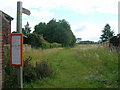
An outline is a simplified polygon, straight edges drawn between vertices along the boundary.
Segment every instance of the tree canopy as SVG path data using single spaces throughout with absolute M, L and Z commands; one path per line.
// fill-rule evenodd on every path
M 110 25 L 108 24 L 107 23 L 102 31 L 102 34 L 100 38 L 102 42 L 106 41 L 108 39 L 113 36 L 114 36 L 114 31 L 112 31 Z
M 65 19 L 61 20 L 60 19 L 57 23 L 56 19 L 51 19 L 53 20 L 50 20 L 47 24 L 43 22 L 41 22 L 37 25 L 36 25 L 34 29 L 35 29 L 33 32 L 33 33 L 42 34 L 45 40 L 46 40 L 51 43 L 60 43 L 64 46 L 73 46 L 75 44 L 76 40 L 76 39 L 72 31 L 71 30 L 70 25 Z

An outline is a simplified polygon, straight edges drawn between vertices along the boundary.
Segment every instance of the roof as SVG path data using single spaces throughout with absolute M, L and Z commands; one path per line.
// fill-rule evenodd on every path
M 15 18 L 12 17 L 0 10 L 0 12 L 2 12 L 8 20 L 13 20 Z

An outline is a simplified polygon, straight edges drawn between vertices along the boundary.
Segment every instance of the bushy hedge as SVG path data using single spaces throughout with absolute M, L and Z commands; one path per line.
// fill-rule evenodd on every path
M 43 42 L 41 46 L 44 50 L 45 49 L 50 48 L 50 43 L 46 42 Z
M 27 34 L 24 38 L 24 44 L 28 44 L 32 46 L 34 48 L 41 48 L 45 49 L 52 48 L 62 47 L 62 44 L 54 43 L 50 43 L 45 40 L 44 40 L 43 36 L 35 33 L 31 33 L 33 34 Z
M 62 44 L 55 43 L 51 43 L 51 46 L 49 47 L 53 48 L 62 47 Z
M 43 42 L 42 45 L 42 47 L 43 49 L 52 48 L 62 47 L 62 44 L 54 43 Z
M 40 35 L 33 33 L 31 34 L 27 34 L 24 38 L 24 44 L 28 44 L 32 46 L 31 47 L 37 48 L 41 47 L 42 43 L 42 41 L 40 39 Z

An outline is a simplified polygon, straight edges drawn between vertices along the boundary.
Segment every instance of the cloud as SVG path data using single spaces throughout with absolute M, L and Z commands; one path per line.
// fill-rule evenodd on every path
M 32 27 L 32 31 L 34 28 L 34 26 L 41 22 L 46 22 L 46 23 L 51 20 L 54 16 L 54 14 L 48 11 L 43 10 L 45 11 L 35 10 L 31 10 L 32 14 L 29 16 L 25 16 L 24 14 L 23 18 L 24 16 L 23 20 L 23 24 L 24 26 L 27 22 L 28 21 L 29 22 L 31 27 Z
M 69 9 L 79 13 L 85 13 L 83 14 L 96 12 L 111 13 L 117 13 L 118 3 L 119 0 L 21 0 L 23 3 L 23 7 L 30 8 L 28 9 L 33 8 L 38 8 L 42 10 L 60 9 Z M 17 0 L 11 0 L 13 1 L 5 0 L 1 0 L 0 3 L 2 3 L 4 4 L 0 6 L 1 7 L 7 8 L 3 10 L 7 10 L 6 9 L 12 10 L 13 9 L 14 11 L 13 7 L 16 8 L 16 6 Z M 7 12 L 9 12 L 8 10 Z
M 34 7 L 39 8 L 43 10 L 58 9 L 67 9 L 72 10 L 79 13 L 85 14 L 97 12 L 106 13 L 117 13 L 118 3 L 119 0 L 49 0 L 51 1 L 45 0 L 34 1 L 32 2 L 32 0 L 30 1 L 33 3 L 29 3 L 28 5 L 28 0 L 24 0 L 23 2 L 25 2 L 23 3 L 29 7 Z
M 77 39 L 78 38 L 82 38 L 82 40 L 89 40 L 98 41 L 102 33 L 101 31 L 105 28 L 104 27 L 107 23 L 111 26 L 111 30 L 114 30 L 116 35 L 118 31 L 117 30 L 117 25 L 118 27 L 117 21 L 110 21 L 106 23 L 97 24 L 99 23 L 84 22 L 80 23 L 76 25 L 73 25 L 71 26 L 72 30 L 74 33 Z M 83 27 L 84 26 L 86 27 L 82 30 L 81 31 L 82 28 L 80 27 Z M 79 30 L 77 29 L 80 28 Z
M 83 31 L 87 29 L 86 25 L 83 25 L 81 26 L 76 29 L 75 28 L 75 32 L 79 32 Z
M 105 14 L 108 13 L 117 14 L 118 8 L 118 1 L 120 0 L 21 0 L 23 3 L 23 7 L 28 9 L 30 10 L 32 14 L 29 16 L 23 15 L 23 27 L 27 22 L 28 21 L 33 30 L 34 26 L 40 22 L 47 22 L 53 18 L 53 17 L 57 17 L 56 16 L 51 10 L 58 10 L 58 13 L 60 9 L 61 10 L 65 9 L 70 11 L 78 13 L 79 15 L 83 14 L 87 14 L 88 15 L 92 13 L 101 13 Z M 101 34 L 101 31 L 104 27 L 106 23 L 109 23 L 111 25 L 112 29 L 114 29 L 117 34 L 117 21 L 111 21 L 104 23 L 104 22 L 100 24 L 94 23 L 89 22 L 91 21 L 85 22 L 86 21 L 76 24 L 72 23 L 71 26 L 73 31 L 77 38 L 78 37 L 82 37 L 82 39 L 89 39 L 94 40 L 96 38 L 100 39 L 99 38 Z M 1 10 L 13 17 L 15 19 L 12 22 L 12 31 L 15 30 L 16 30 L 16 14 L 17 0 L 0 0 L 0 10 Z M 67 17 L 66 15 L 65 17 Z M 73 16 L 72 18 L 74 18 Z

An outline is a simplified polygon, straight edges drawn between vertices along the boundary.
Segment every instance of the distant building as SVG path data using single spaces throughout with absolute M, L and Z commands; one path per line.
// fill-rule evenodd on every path
M 11 22 L 14 19 L 10 16 L 2 11 L 0 10 L 0 17 L 1 17 L 1 20 L 0 21 L 1 21 L 1 26 L 0 27 L 2 28 L 3 43 L 5 45 L 5 44 L 9 44 L 9 35 L 11 33 Z M 2 27 L 1 26 L 2 26 Z

